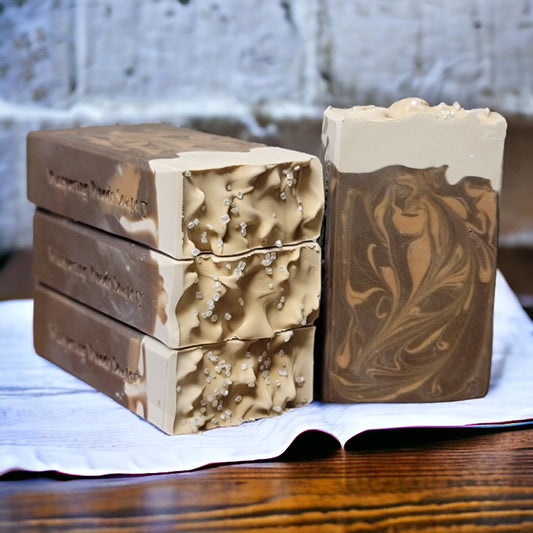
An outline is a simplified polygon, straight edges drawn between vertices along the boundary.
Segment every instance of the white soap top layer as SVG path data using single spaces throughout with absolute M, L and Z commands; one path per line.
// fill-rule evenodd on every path
M 398 101 L 387 108 L 372 106 L 365 106 L 343 109 L 328 107 L 324 113 L 322 138 L 325 149 L 325 160 L 333 163 L 339 172 L 372 172 L 391 165 L 401 165 L 418 169 L 448 165 L 446 176 L 451 185 L 468 176 L 482 177 L 490 180 L 495 190 L 501 190 L 501 181 L 504 143 L 507 125 L 505 119 L 499 114 L 488 109 L 464 110 L 459 104 L 430 106 L 425 101 L 418 98 L 409 98 Z
M 235 166 L 250 165 L 271 166 L 287 162 L 296 161 L 308 161 L 313 158 L 311 155 L 296 151 L 277 147 L 261 146 L 252 148 L 248 151 L 237 152 L 215 151 L 200 151 L 180 152 L 175 158 L 167 159 L 156 159 L 149 162 L 152 170 L 155 171 L 165 168 L 171 168 L 178 171 L 187 171 L 217 169 Z

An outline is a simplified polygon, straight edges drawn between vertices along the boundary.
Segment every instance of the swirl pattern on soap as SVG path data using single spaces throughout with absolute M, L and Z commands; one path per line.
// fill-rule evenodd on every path
M 184 128 L 179 128 L 166 124 L 149 124 L 86 127 L 76 129 L 76 136 L 85 140 L 87 146 L 96 146 L 108 150 L 113 154 L 119 153 L 125 161 L 134 162 L 148 168 L 148 159 L 175 157 L 179 152 L 200 151 L 232 151 L 239 150 L 246 151 L 255 146 L 262 146 L 262 144 L 250 142 L 219 135 L 202 132 L 202 136 L 198 137 L 198 132 Z M 49 133 L 55 137 L 68 139 L 72 134 L 72 130 L 56 130 Z
M 417 170 L 399 166 L 390 166 L 372 173 L 332 175 L 332 195 L 338 215 L 330 236 L 336 243 L 329 253 L 333 294 L 344 302 L 329 305 L 328 339 L 331 388 L 339 401 L 438 401 L 481 395 L 489 374 L 492 336 L 492 315 L 497 245 L 498 198 L 489 181 L 478 177 L 466 177 L 453 186 L 446 179 L 446 167 Z

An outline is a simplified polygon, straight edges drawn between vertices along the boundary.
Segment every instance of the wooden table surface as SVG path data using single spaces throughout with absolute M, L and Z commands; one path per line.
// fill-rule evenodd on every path
M 533 531 L 533 426 L 523 428 L 499 429 L 424 430 L 419 429 L 370 432 L 353 438 L 346 450 L 341 450 L 333 439 L 320 433 L 310 432 L 300 437 L 281 458 L 269 461 L 215 466 L 188 473 L 142 476 L 122 476 L 99 478 L 73 478 L 51 474 L 47 475 L 10 474 L 0 485 L 0 531 L 188 531 L 328 531 L 438 532 Z

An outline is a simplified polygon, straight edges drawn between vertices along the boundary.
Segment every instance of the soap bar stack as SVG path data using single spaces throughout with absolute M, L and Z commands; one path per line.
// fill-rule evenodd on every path
M 317 243 L 323 215 L 323 188 L 320 162 L 312 155 L 159 124 L 145 124 L 31 132 L 28 137 L 28 197 L 38 207 L 34 220 L 34 271 L 38 282 L 35 295 L 34 336 L 36 352 L 101 390 L 169 434 L 195 432 L 277 414 L 312 401 L 314 326 L 320 302 L 320 249 Z

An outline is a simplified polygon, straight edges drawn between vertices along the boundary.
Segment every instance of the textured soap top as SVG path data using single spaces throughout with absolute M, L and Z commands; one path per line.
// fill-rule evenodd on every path
M 488 109 L 465 110 L 457 103 L 450 105 L 442 103 L 432 107 L 420 98 L 408 98 L 396 102 L 387 108 L 374 106 L 358 106 L 347 109 L 329 108 L 324 112 L 323 141 L 325 148 L 325 159 L 333 163 L 340 172 L 371 172 L 390 165 L 403 165 L 407 167 L 420 169 L 447 165 L 446 177 L 450 183 L 455 183 L 467 176 L 483 177 L 490 180 L 495 190 L 500 190 L 503 155 L 503 142 L 506 132 L 506 121 L 501 115 Z M 347 138 L 351 144 L 349 150 L 342 145 Z M 361 130 L 361 124 L 365 124 L 365 128 Z
M 255 248 L 285 245 L 316 239 L 320 232 L 323 208 L 323 190 L 321 165 L 317 158 L 308 154 L 184 129 L 162 124 L 145 124 L 31 132 L 28 137 L 28 197 L 35 204 L 51 211 L 141 243 L 179 259 L 194 257 L 202 253 L 221 255 L 237 254 Z

